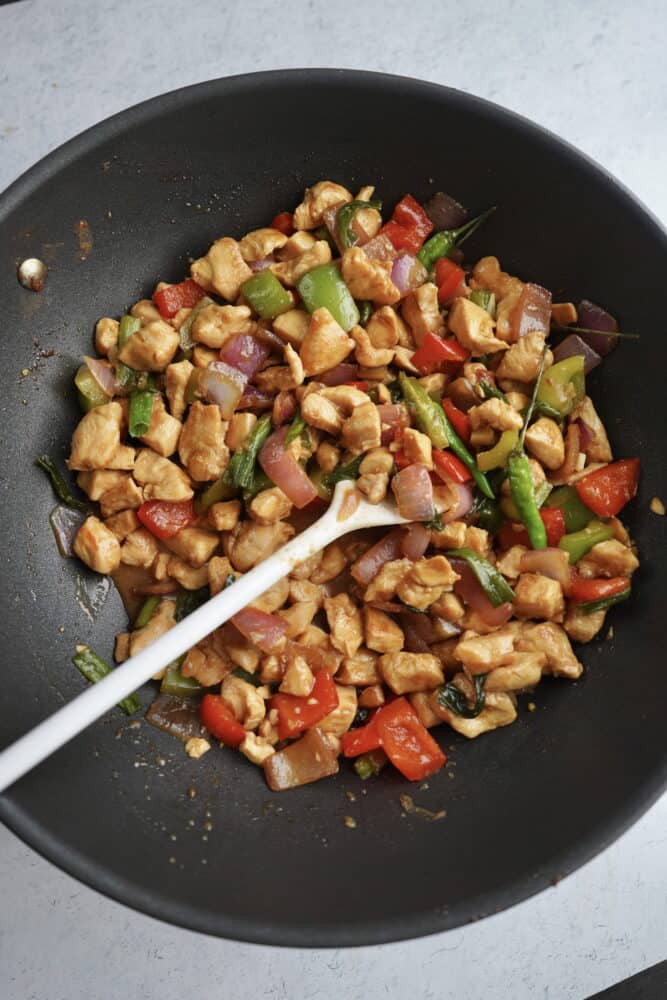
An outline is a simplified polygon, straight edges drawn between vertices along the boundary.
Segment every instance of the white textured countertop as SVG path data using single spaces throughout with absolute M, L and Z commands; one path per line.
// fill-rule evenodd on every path
M 667 9 L 661 0 L 586 0 L 454 4 L 414 1 L 404 6 L 385 2 L 251 0 L 241 3 L 201 0 L 196 3 L 108 0 L 104 3 L 24 0 L 0 8 L 0 189 L 52 148 L 106 116 L 161 92 L 215 77 L 268 68 L 330 65 L 386 71 L 444 83 L 496 101 L 543 124 L 593 156 L 635 192 L 663 221 L 667 221 L 667 61 L 665 57 Z M 663 797 L 627 834 L 595 860 L 548 892 L 481 923 L 418 941 L 358 950 L 316 951 L 283 950 L 225 942 L 166 926 L 103 898 L 52 867 L 0 828 L 0 962 L 3 1000 L 174 1000 L 202 995 L 233 996 L 235 1000 L 312 1000 L 417 997 L 421 1000 L 506 1000 L 583 998 L 667 957 L 667 797 Z

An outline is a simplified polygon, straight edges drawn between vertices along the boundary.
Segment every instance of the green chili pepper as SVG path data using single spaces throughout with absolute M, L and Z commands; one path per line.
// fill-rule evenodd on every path
M 213 299 L 207 296 L 203 296 L 195 305 L 179 329 L 179 336 L 180 348 L 184 358 L 189 359 L 191 356 L 194 343 L 192 336 L 192 327 L 195 320 L 201 311 L 208 306 L 215 304 Z
M 299 410 L 294 417 L 284 441 L 284 447 L 286 447 L 298 438 L 308 434 L 308 426 Z M 310 443 L 309 435 L 308 437 L 308 443 Z
M 168 664 L 161 681 L 160 692 L 183 698 L 191 697 L 198 694 L 204 690 L 202 686 L 195 678 L 184 677 L 181 672 L 181 668 L 186 656 L 182 656 Z
M 254 275 L 242 284 L 241 291 L 245 299 L 258 315 L 264 319 L 272 319 L 284 312 L 294 307 L 294 299 L 271 271 L 267 269 Z
M 485 695 L 484 686 L 487 674 L 475 674 L 473 678 L 475 693 L 475 702 L 471 708 L 468 704 L 467 697 L 459 687 L 452 682 L 447 683 L 438 689 L 437 698 L 440 705 L 461 717 L 469 719 L 476 718 L 483 710 L 485 706 Z
M 180 590 L 177 596 L 174 617 L 175 621 L 179 622 L 194 611 L 210 598 L 210 593 L 209 586 L 205 586 L 197 590 Z
M 112 667 L 104 660 L 95 653 L 86 645 L 77 645 L 75 654 L 71 660 L 85 678 L 91 683 L 96 683 L 112 672 Z M 141 703 L 135 693 L 119 701 L 118 706 L 128 715 L 134 714 L 141 709 Z
M 240 667 L 236 667 L 232 672 L 233 675 L 251 684 L 255 687 L 259 687 L 262 686 L 262 681 L 256 675 L 251 673 Z
M 545 526 L 541 518 L 535 496 L 531 468 L 527 456 L 522 452 L 515 452 L 509 456 L 508 465 L 508 471 L 511 489 L 511 494 L 520 520 L 526 528 L 533 549 L 542 549 L 547 547 L 547 536 Z
M 434 268 L 435 262 L 442 257 L 449 256 L 452 250 L 470 236 L 495 210 L 497 206 L 493 206 L 485 212 L 456 229 L 438 232 L 427 241 L 417 255 L 422 264 L 430 271 Z
M 356 479 L 359 473 L 359 469 L 363 456 L 361 455 L 347 463 L 336 466 L 331 472 L 324 475 L 324 480 L 327 486 L 333 488 L 338 482 L 349 479 Z
M 228 465 L 223 477 L 224 482 L 227 486 L 239 489 L 249 488 L 253 481 L 257 456 L 262 446 L 272 431 L 271 414 L 264 414 L 253 427 L 246 439 L 243 450 L 234 454 Z
M 483 557 L 470 548 L 450 549 L 446 555 L 464 559 L 473 571 L 489 600 L 495 608 L 502 604 L 513 600 L 515 596 L 514 592 L 505 579 L 495 567 Z
M 351 228 L 351 224 L 355 215 L 360 209 L 369 208 L 381 211 L 382 201 L 375 199 L 370 201 L 356 200 L 343 204 L 336 214 L 336 228 L 339 241 L 343 249 L 347 249 L 355 245 L 360 237 Z
M 547 417 L 561 424 L 564 418 L 559 410 L 547 403 L 543 402 L 537 402 L 533 410 L 533 415 L 536 416 Z M 527 409 L 521 411 L 521 415 L 525 417 Z
M 494 293 L 484 290 L 473 290 L 470 294 L 469 299 L 475 304 L 486 310 L 492 318 L 495 318 L 496 308 L 496 297 Z
M 359 312 L 359 322 L 362 326 L 366 324 L 373 312 L 373 304 L 368 300 L 355 301 Z
M 545 371 L 539 379 L 536 398 L 538 404 L 547 405 L 558 411 L 561 416 L 567 415 L 572 409 L 576 402 L 582 399 L 585 394 L 584 355 L 573 355 L 553 365 Z
M 626 589 L 617 594 L 595 600 L 580 603 L 576 605 L 576 610 L 586 615 L 592 614 L 598 611 L 606 609 L 629 598 L 631 594 L 631 588 L 629 585 Z
M 606 541 L 614 537 L 614 532 L 612 526 L 593 519 L 584 529 L 564 535 L 559 542 L 559 547 L 568 553 L 570 563 L 576 563 L 595 545 L 601 542 Z
M 388 761 L 386 754 L 381 748 L 361 755 L 354 760 L 354 769 L 358 776 L 363 780 L 377 776 L 381 771 Z
M 504 520 L 503 514 L 497 502 L 491 500 L 483 496 L 478 495 L 469 514 L 476 526 L 494 535 L 498 532 Z
M 108 403 L 111 399 L 104 391 L 94 377 L 86 364 L 82 364 L 78 369 L 74 379 L 79 403 L 83 411 L 87 412 L 93 408 Z
M 483 380 L 479 382 L 479 387 L 482 393 L 484 399 L 496 398 L 506 402 L 508 397 L 499 389 L 497 387 L 486 381 Z
M 234 498 L 237 494 L 237 490 L 226 483 L 225 479 L 224 475 L 214 482 L 195 498 L 194 506 L 196 514 L 200 515 L 206 512 L 212 506 L 216 503 L 223 502 Z
M 254 474 L 251 484 L 242 490 L 242 499 L 247 506 L 257 494 L 273 487 L 274 484 L 262 469 L 256 468 Z
M 128 425 L 130 437 L 140 437 L 148 432 L 150 426 L 155 395 L 152 391 L 140 391 L 131 393 L 130 400 Z
M 48 456 L 44 455 L 35 460 L 35 465 L 41 469 L 49 476 L 53 490 L 60 501 L 70 508 L 81 511 L 85 513 L 90 513 L 90 509 L 88 504 L 74 497 L 67 483 L 55 464 Z
M 500 502 L 500 508 L 505 517 L 513 521 L 520 521 L 521 517 L 512 496 L 504 496 Z M 547 480 L 543 480 L 537 485 L 533 484 L 533 490 L 536 506 L 541 509 L 551 492 L 551 486 Z
M 327 486 L 325 482 L 325 474 L 314 459 L 310 464 L 307 470 L 308 476 L 316 490 L 319 498 L 325 502 L 330 502 L 333 494 L 333 489 Z
M 510 454 L 517 444 L 519 435 L 517 431 L 508 430 L 503 432 L 494 447 L 489 450 L 478 453 L 477 458 L 477 463 L 478 467 L 482 472 L 486 472 L 496 468 L 502 468 L 506 466 Z
M 309 313 L 313 313 L 316 309 L 326 308 L 346 333 L 359 322 L 359 310 L 342 277 L 338 267 L 335 263 L 327 263 L 313 269 L 302 276 L 297 283 L 297 289 Z
M 142 606 L 134 622 L 134 628 L 139 629 L 147 625 L 160 602 L 160 597 L 153 595 L 148 597 Z
M 545 506 L 552 508 L 560 508 L 564 515 L 566 532 L 571 533 L 581 531 L 593 520 L 593 513 L 582 501 L 575 487 L 566 485 L 557 488 L 551 492 Z

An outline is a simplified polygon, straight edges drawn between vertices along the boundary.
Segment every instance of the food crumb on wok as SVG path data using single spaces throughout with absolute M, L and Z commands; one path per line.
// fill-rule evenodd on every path
M 350 815 L 346 815 L 343 820 L 345 827 L 349 829 L 356 829 L 358 824 L 354 818 Z
M 63 504 L 76 508 L 79 520 L 63 543 L 93 571 L 112 576 L 127 606 L 130 623 L 116 638 L 117 662 L 134 655 L 270 555 L 327 509 L 336 483 L 348 478 L 372 504 L 393 496 L 408 526 L 349 534 L 318 552 L 162 671 L 147 721 L 183 739 L 188 756 L 198 760 L 215 740 L 262 768 L 271 790 L 290 789 L 337 773 L 345 757 L 364 782 L 390 763 L 408 780 L 420 782 L 446 765 L 446 755 L 430 731 L 445 725 L 471 740 L 517 720 L 517 695 L 532 692 L 544 675 L 576 680 L 584 669 L 572 644 L 589 642 L 601 632 L 609 608 L 630 596 L 632 575 L 639 565 L 636 547 L 618 516 L 638 489 L 639 458 L 616 459 L 585 379 L 623 337 L 610 314 L 590 301 L 553 303 L 549 289 L 505 272 L 494 255 L 466 264 L 460 245 L 492 216 L 492 208 L 471 219 L 457 201 L 439 192 L 425 206 L 406 194 L 388 215 L 370 185 L 354 193 L 335 181 L 322 180 L 306 190 L 299 205 L 238 239 L 222 233 L 179 284 L 158 283 L 151 298 L 137 301 L 123 317 L 102 316 L 95 328 L 95 353 L 85 356 L 73 379 L 83 415 L 74 432 L 67 464 L 88 501 L 77 500 L 52 462 L 40 460 Z M 85 646 L 89 680 L 103 676 L 111 667 Z M 441 818 L 402 796 L 401 809 L 429 818 Z M 664 516 L 664 504 L 654 496 L 650 510 Z
M 658 496 L 654 496 L 650 502 L 650 508 L 653 513 L 660 516 L 665 516 L 665 507 L 663 502 Z

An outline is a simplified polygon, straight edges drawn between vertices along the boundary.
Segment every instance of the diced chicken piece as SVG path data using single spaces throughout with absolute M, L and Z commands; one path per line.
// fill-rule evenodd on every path
M 125 481 L 127 477 L 126 473 L 119 471 L 106 470 L 79 472 L 76 478 L 77 485 L 84 491 L 91 500 L 97 501 L 107 492 Z
M 426 334 L 430 332 L 440 336 L 444 334 L 445 328 L 444 321 L 439 308 L 437 286 L 431 282 L 426 282 L 404 298 L 401 309 L 403 319 L 408 326 L 412 337 L 417 346 L 421 345 Z M 397 351 L 396 358 L 400 356 Z M 412 345 L 401 345 L 408 347 Z
M 238 722 L 242 724 L 245 729 L 251 731 L 257 728 L 266 715 L 266 702 L 256 687 L 244 680 L 229 673 L 223 680 L 220 695 L 232 710 Z
M 132 447 L 124 445 L 120 445 L 114 453 L 108 465 L 109 470 L 123 470 L 130 471 L 134 468 L 134 464 L 136 459 L 136 450 Z
M 225 442 L 230 450 L 230 451 L 235 452 L 242 450 L 244 446 L 248 436 L 257 422 L 257 418 L 254 414 L 246 412 L 235 412 L 230 420 L 225 438 Z
M 465 546 L 466 526 L 465 522 L 459 521 L 452 521 L 445 525 L 440 529 L 431 531 L 431 544 L 435 547 L 440 549 L 459 548 Z
M 191 759 L 199 759 L 207 752 L 211 749 L 211 745 L 206 739 L 198 737 L 190 737 L 185 743 L 185 751 Z
M 336 434 L 342 429 L 343 419 L 337 407 L 319 392 L 310 392 L 302 398 L 301 409 L 301 414 L 306 423 L 327 433 Z
M 471 408 L 468 412 L 468 416 L 473 429 L 488 425 L 499 431 L 512 430 L 521 430 L 523 423 L 521 415 L 504 401 L 496 398 L 491 398 L 477 406 Z
M 286 633 L 286 638 L 291 639 L 299 637 L 310 625 L 314 617 L 318 610 L 318 604 L 315 602 L 303 601 L 294 604 L 287 608 L 277 612 L 278 616 L 284 619 L 288 624 L 288 630 Z
M 229 461 L 229 450 L 225 442 L 226 425 L 222 420 L 218 405 L 195 402 L 190 408 L 187 419 L 182 429 L 179 442 L 179 457 L 192 479 L 198 482 L 205 482 L 217 479 L 223 474 Z
M 368 586 L 364 594 L 364 601 L 368 603 L 374 601 L 387 601 L 391 599 L 403 578 L 411 571 L 413 564 L 409 559 L 392 560 L 384 564 Z
M 306 311 L 299 309 L 292 309 L 281 314 L 274 319 L 273 324 L 273 330 L 281 339 L 290 344 L 299 351 L 308 331 L 310 323 L 310 316 Z
M 442 723 L 442 719 L 433 709 L 431 703 L 431 699 L 437 692 L 426 691 L 412 692 L 408 697 L 409 702 L 416 713 L 421 723 L 427 728 L 431 728 Z
M 326 308 L 315 309 L 311 317 L 307 332 L 300 346 L 300 356 L 306 376 L 316 375 L 336 366 L 344 360 L 354 347 L 354 342 L 345 332 Z
M 235 578 L 229 559 L 227 557 L 213 556 L 206 565 L 211 596 L 214 596 L 225 588 L 228 584 L 230 576 Z
M 441 663 L 438 657 L 432 654 L 403 652 L 391 652 L 380 656 L 378 663 L 379 669 L 384 681 L 395 694 L 400 695 L 412 692 L 432 690 L 445 681 Z
M 144 528 L 140 527 L 128 536 L 121 547 L 121 560 L 125 565 L 138 566 L 146 568 L 151 567 L 159 549 L 158 544 L 154 536 Z
M 318 446 L 316 452 L 316 459 L 319 467 L 326 473 L 330 473 L 339 463 L 341 454 L 340 449 L 329 441 L 323 441 Z
M 289 597 L 290 585 L 289 578 L 283 577 L 252 602 L 251 606 L 270 614 L 275 612 L 285 604 Z
M 528 451 L 545 467 L 551 470 L 556 470 L 562 466 L 565 456 L 565 449 L 563 435 L 556 421 L 546 417 L 541 417 L 529 426 L 525 436 L 525 444 Z
M 381 445 L 381 423 L 378 408 L 370 401 L 359 406 L 345 421 L 342 428 L 342 439 L 345 446 L 352 454 L 357 455 Z
M 585 445 L 581 443 L 581 448 L 587 456 L 589 462 L 612 462 L 612 452 L 605 428 L 589 396 L 585 396 L 583 400 L 576 404 L 571 413 L 570 418 L 571 422 L 579 419 L 583 421 L 590 432 L 590 438 Z
M 444 555 L 420 559 L 413 563 L 410 570 L 402 579 L 396 587 L 396 591 L 401 600 L 405 603 L 420 610 L 424 610 L 438 600 L 445 590 L 451 590 L 454 584 L 459 578 Z
M 261 651 L 253 642 L 242 635 L 232 623 L 226 623 L 220 630 L 220 641 L 224 646 L 225 652 L 234 665 L 241 668 L 251 674 L 255 674 L 259 667 L 262 655 Z M 264 692 L 258 691 L 264 696 Z
M 129 649 L 130 633 L 120 633 L 115 635 L 114 658 L 117 663 L 123 663 L 129 656 Z
M 269 489 L 262 491 L 255 496 L 249 505 L 248 512 L 253 519 L 259 524 L 266 525 L 275 523 L 288 517 L 292 510 L 292 503 L 277 486 Z
M 211 687 L 221 682 L 234 668 L 234 664 L 227 654 L 222 631 L 219 629 L 212 633 L 194 647 L 189 650 L 181 666 L 181 672 L 184 677 L 192 677 L 205 687 Z
M 312 570 L 310 574 L 310 581 L 315 584 L 321 585 L 327 583 L 340 575 L 347 565 L 348 559 L 342 546 L 342 542 L 333 542 L 325 548 L 321 554 L 317 563 Z
M 134 317 L 140 319 L 144 324 L 152 321 L 161 319 L 161 314 L 152 299 L 141 299 L 132 306 L 129 313 Z
M 516 642 L 516 648 L 521 651 L 535 651 L 545 656 L 545 663 L 542 672 L 575 680 L 581 676 L 583 668 L 573 651 L 567 634 L 562 626 L 549 622 L 534 624 L 525 624 Z
M 538 331 L 532 331 L 521 338 L 506 351 L 496 371 L 496 378 L 509 379 L 523 383 L 533 382 L 537 377 L 540 367 L 545 340 L 545 334 Z
M 200 344 L 195 344 L 192 351 L 192 361 L 195 368 L 207 369 L 212 363 L 219 361 L 219 351 L 205 347 Z
M 141 436 L 140 440 L 158 454 L 164 457 L 170 457 L 177 449 L 182 427 L 180 421 L 166 411 L 162 397 L 156 394 L 154 397 L 150 424 L 147 433 Z
M 261 737 L 273 747 L 279 742 L 279 737 L 277 728 L 278 712 L 274 709 L 270 709 L 265 718 L 260 724 L 257 731 L 257 735 Z
M 465 633 L 463 638 L 457 643 L 455 650 L 456 659 L 462 663 L 470 674 L 487 673 L 491 670 L 504 664 L 512 653 L 514 648 L 514 631 L 505 627 L 486 635 L 477 635 Z
M 367 332 L 360 325 L 355 325 L 350 332 L 350 336 L 354 339 L 356 347 L 355 350 L 355 358 L 359 365 L 372 368 L 377 368 L 391 364 L 395 353 L 394 349 L 379 348 L 374 347 Z
M 371 260 L 360 247 L 352 247 L 344 252 L 341 267 L 343 277 L 353 297 L 359 300 L 367 300 L 382 305 L 390 305 L 400 301 L 400 292 L 391 280 L 392 263 L 389 261 Z
M 385 696 L 382 684 L 378 683 L 366 687 L 359 693 L 358 700 L 358 704 L 359 708 L 371 709 L 381 707 L 385 702 Z
M 275 395 L 279 392 L 286 392 L 296 388 L 293 372 L 289 366 L 285 365 L 273 365 L 257 373 L 254 378 L 254 384 L 261 390 L 270 394 Z
M 313 673 L 305 659 L 300 656 L 295 656 L 289 663 L 286 669 L 279 687 L 280 692 L 303 697 L 308 696 L 312 690 L 314 682 L 314 677 Z
M 365 605 L 363 609 L 364 633 L 366 646 L 371 650 L 381 653 L 399 652 L 403 647 L 404 643 L 404 635 L 402 630 L 394 620 L 386 613 L 370 606 Z
M 238 748 L 238 749 L 250 762 L 262 767 L 265 761 L 276 752 L 271 742 L 262 736 L 259 736 L 252 732 L 248 732 Z
M 241 285 L 252 276 L 252 272 L 241 256 L 238 243 L 233 239 L 226 237 L 215 241 L 205 256 L 194 261 L 191 266 L 191 274 L 193 279 L 208 292 L 215 292 L 228 301 L 234 301 L 239 294 Z
M 364 638 L 361 612 L 346 592 L 324 600 L 324 606 L 331 635 L 331 641 L 334 647 L 339 650 L 347 657 L 353 657 L 362 644 Z
M 344 385 L 339 386 L 325 387 L 320 390 L 322 396 L 335 405 L 346 417 L 351 415 L 360 406 L 368 403 L 370 398 L 367 393 L 360 390 L 352 386 Z
M 324 212 L 332 206 L 352 201 L 352 194 L 344 187 L 331 181 L 325 180 L 317 183 L 311 187 L 306 189 L 302 203 L 296 208 L 293 217 L 294 228 L 298 230 L 312 230 L 321 225 L 324 219 Z
M 313 602 L 317 604 L 318 608 L 321 607 L 325 595 L 323 587 L 306 580 L 288 580 L 287 581 L 289 589 L 289 599 L 294 603 L 305 601 Z
M 118 356 L 123 363 L 136 370 L 147 372 L 160 372 L 166 369 L 179 348 L 179 335 L 167 321 L 160 319 L 155 319 L 141 326 L 139 330 L 131 335 L 120 350 Z
M 227 539 L 225 543 L 226 550 L 234 568 L 242 572 L 247 571 L 272 554 L 294 535 L 294 528 L 284 522 L 278 522 L 272 525 L 260 525 L 253 522 L 243 522 L 235 536 Z
M 450 725 L 454 730 L 471 739 L 499 727 L 511 724 L 517 717 L 516 705 L 512 695 L 502 692 L 489 692 L 485 698 L 485 708 L 474 718 L 468 719 L 461 716 L 440 705 L 435 692 L 431 697 L 431 706 L 436 714 Z M 471 703 L 474 699 L 474 692 L 468 678 L 463 674 L 457 674 L 454 681 L 468 697 Z
M 328 263 L 331 259 L 331 249 L 327 240 L 317 240 L 314 244 L 297 257 L 270 265 L 270 269 L 281 282 L 288 287 L 294 287 L 302 276 L 320 265 Z
M 102 356 L 108 356 L 110 351 L 117 347 L 118 340 L 119 324 L 117 320 L 107 317 L 103 317 L 97 322 L 95 330 L 95 348 L 98 354 Z
M 632 549 L 615 539 L 611 539 L 600 543 L 592 547 L 586 555 L 579 563 L 577 568 L 582 576 L 599 577 L 608 577 L 629 576 L 639 567 L 639 561 Z
M 518 282 L 522 289 L 523 284 L 505 272 L 500 269 L 500 264 L 497 258 L 493 256 L 485 256 L 479 260 L 473 269 L 472 277 L 469 283 L 472 289 L 485 289 L 491 291 L 497 296 L 502 298 L 514 287 L 514 283 Z
M 139 527 L 139 522 L 134 510 L 125 510 L 106 519 L 105 526 L 115 535 L 119 542 L 123 542 L 128 535 Z
M 453 332 L 460 343 L 474 356 L 478 356 L 503 350 L 507 347 L 504 341 L 497 339 L 494 333 L 494 321 L 484 308 L 463 297 L 455 298 L 448 317 L 448 327 Z
M 208 519 L 211 527 L 220 532 L 225 531 L 230 531 L 235 527 L 239 520 L 241 513 L 241 502 L 237 500 L 231 500 L 217 503 L 212 505 L 208 513 Z
M 539 682 L 547 659 L 544 653 L 536 651 L 516 652 L 511 653 L 504 665 L 494 669 L 488 674 L 485 684 L 485 692 L 506 691 L 520 691 L 535 687 Z
M 483 556 L 488 555 L 491 547 L 491 537 L 488 531 L 472 526 L 466 526 L 465 541 L 465 547 L 469 548 Z
M 246 262 L 260 261 L 286 245 L 288 237 L 277 228 L 265 227 L 247 233 L 238 244 L 241 255 Z
M 219 538 L 217 534 L 192 526 L 181 529 L 176 535 L 165 541 L 166 546 L 175 554 L 196 568 L 203 566 L 212 556 L 219 544 Z
M 196 568 L 194 568 L 180 558 L 170 555 L 167 566 L 168 576 L 172 579 L 177 581 L 184 589 L 191 590 L 198 590 L 208 585 L 209 581 L 208 569 L 206 565 Z
M 560 584 L 556 581 L 537 573 L 522 573 L 515 587 L 514 612 L 517 618 L 561 619 L 565 608 L 563 594 Z
M 192 323 L 191 333 L 193 341 L 202 344 L 211 349 L 220 349 L 223 345 L 234 333 L 251 333 L 255 328 L 255 324 L 251 317 L 251 309 L 246 305 L 239 306 L 211 304 L 200 310 Z
M 292 385 L 295 389 L 304 382 L 305 375 L 302 362 L 299 356 L 290 344 L 286 344 L 284 350 L 284 359 L 289 369 L 291 376 Z
M 148 623 L 143 627 L 132 632 L 130 638 L 130 645 L 129 649 L 130 655 L 134 656 L 172 628 L 176 623 L 174 617 L 176 602 L 172 600 L 161 600 Z M 161 670 L 155 679 L 159 679 L 165 671 Z
M 366 331 L 373 347 L 377 349 L 390 349 L 400 345 L 406 347 L 412 347 L 413 343 L 405 324 L 392 306 L 384 306 L 374 311 L 366 325 Z
M 359 472 L 364 475 L 383 473 L 388 475 L 392 473 L 394 462 L 393 457 L 388 449 L 383 447 L 380 447 L 369 450 L 360 463 Z
M 71 454 L 67 464 L 70 470 L 83 471 L 109 468 L 111 462 L 120 445 L 120 432 L 123 413 L 120 403 L 111 402 L 92 409 L 84 415 L 74 432 L 71 445 Z
M 606 609 L 586 614 L 580 610 L 578 605 L 569 602 L 563 625 L 566 633 L 574 641 L 584 643 L 591 641 L 598 633 L 604 624 L 606 613 Z
M 180 421 L 186 409 L 185 390 L 194 367 L 188 359 L 179 362 L 170 364 L 167 368 L 165 374 L 165 390 L 172 416 Z
M 338 707 L 324 717 L 317 725 L 322 732 L 339 736 L 348 731 L 355 717 L 358 705 L 356 689 L 353 687 L 335 683 L 339 701 Z
M 524 545 L 514 545 L 503 554 L 496 562 L 496 568 L 501 574 L 509 579 L 517 579 L 521 571 L 521 561 L 524 554 L 529 551 Z
M 301 255 L 315 244 L 317 238 L 312 233 L 302 230 L 297 230 L 288 238 L 284 246 L 279 250 L 275 254 L 276 259 L 282 261 L 293 259 Z
M 117 538 L 97 517 L 89 516 L 84 522 L 78 532 L 73 544 L 73 551 L 89 568 L 99 573 L 106 574 L 114 572 L 120 564 L 121 558 L 121 548 Z
M 138 453 L 133 472 L 134 478 L 144 489 L 144 500 L 156 499 L 172 501 L 178 501 L 190 499 L 194 494 L 187 474 L 173 462 L 158 455 L 150 449 L 143 449 Z
M 367 498 L 370 503 L 377 504 L 381 503 L 386 497 L 389 484 L 389 477 L 387 473 L 375 473 L 361 476 L 357 479 L 357 489 Z
M 454 623 L 460 621 L 463 617 L 465 613 L 465 608 L 461 600 L 452 592 L 444 592 L 437 601 L 432 604 L 430 610 L 431 614 L 437 618 L 443 618 L 445 621 Z M 437 627 L 436 622 L 434 622 L 434 627 Z
M 552 303 L 551 310 L 551 317 L 553 322 L 559 326 L 567 326 L 572 324 L 576 324 L 578 317 L 576 306 L 571 302 L 566 302 L 562 303 Z
M 432 444 L 429 437 L 421 432 L 411 428 L 407 428 L 404 432 L 403 439 L 403 449 L 409 462 L 414 463 L 422 463 L 428 470 L 433 470 L 432 449 Z
M 345 657 L 336 673 L 336 680 L 343 684 L 359 686 L 366 686 L 380 683 L 381 679 L 377 666 L 378 657 L 376 653 L 362 646 L 356 652 L 353 657 Z

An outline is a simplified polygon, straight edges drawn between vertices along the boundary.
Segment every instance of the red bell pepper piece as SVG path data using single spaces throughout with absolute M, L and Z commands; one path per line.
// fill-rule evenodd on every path
M 193 280 L 189 278 L 180 283 L 168 286 L 154 293 L 153 299 L 162 317 L 171 320 L 181 308 L 192 308 L 205 294 L 204 290 Z
M 462 484 L 472 479 L 472 475 L 468 469 L 455 455 L 448 451 L 433 450 L 432 456 L 436 471 L 441 472 L 456 483 Z
M 421 722 L 416 713 L 405 697 L 399 697 L 381 709 L 373 721 L 379 732 L 381 746 L 394 766 L 409 780 L 418 781 L 439 770 L 446 763 L 446 756 Z
M 219 695 L 205 694 L 200 705 L 200 718 L 202 723 L 213 736 L 227 746 L 237 748 L 246 736 L 243 726 L 237 721 L 231 708 Z
M 425 239 L 433 230 L 433 224 L 422 207 L 409 193 L 396 205 L 391 220 L 383 226 L 380 232 L 386 235 L 398 251 L 403 249 L 415 254 L 421 249 Z
M 304 730 L 314 726 L 338 706 L 339 700 L 331 671 L 323 667 L 316 673 L 313 688 L 308 696 L 298 696 L 278 693 L 270 701 L 271 707 L 278 709 L 278 734 L 280 739 L 292 738 Z
M 539 512 L 547 533 L 547 546 L 552 547 L 557 547 L 560 540 L 566 532 L 564 512 L 559 508 L 542 508 Z M 522 545 L 528 548 L 532 548 L 528 533 L 523 527 L 516 531 L 517 527 L 510 522 L 505 522 L 501 527 L 497 536 L 501 548 L 508 549 L 515 545 Z
M 589 579 L 573 574 L 570 592 L 571 599 L 577 603 L 582 603 L 599 600 L 603 598 L 611 597 L 623 592 L 630 586 L 630 579 L 626 577 L 619 577 L 607 579 L 599 578 Z
M 192 499 L 185 501 L 174 502 L 157 500 L 151 500 L 142 504 L 137 511 L 137 517 L 144 527 L 156 537 L 162 540 L 166 540 L 171 538 L 184 528 L 196 521 L 196 516 Z
M 412 464 L 410 460 L 407 457 L 404 450 L 402 449 L 397 452 L 393 453 L 393 458 L 396 465 L 399 471 L 403 469 Z
M 463 269 L 448 257 L 443 257 L 436 260 L 435 271 L 435 282 L 438 287 L 438 300 L 440 304 L 444 304 L 450 300 L 454 295 L 459 286 L 465 277 L 465 273 Z
M 449 398 L 446 397 L 441 400 L 445 413 L 457 434 L 465 443 L 469 443 L 471 433 L 470 422 L 467 414 L 460 410 Z
M 364 392 L 367 392 L 369 385 L 368 381 L 351 381 L 343 383 L 344 385 L 352 387 Z
M 288 237 L 292 235 L 294 231 L 293 220 L 293 215 L 289 212 L 283 212 L 276 215 L 271 222 L 271 227 L 278 230 Z
M 640 465 L 638 458 L 617 461 L 592 472 L 578 480 L 574 485 L 581 499 L 587 507 L 600 517 L 614 517 L 637 493 Z
M 470 357 L 469 352 L 453 339 L 446 340 L 429 331 L 425 336 L 420 346 L 413 355 L 411 361 L 421 374 L 430 374 L 446 362 L 463 363 Z
M 343 734 L 341 741 L 344 757 L 354 757 L 371 751 L 380 748 L 380 736 L 376 720 L 380 710 L 374 713 L 366 724 Z

